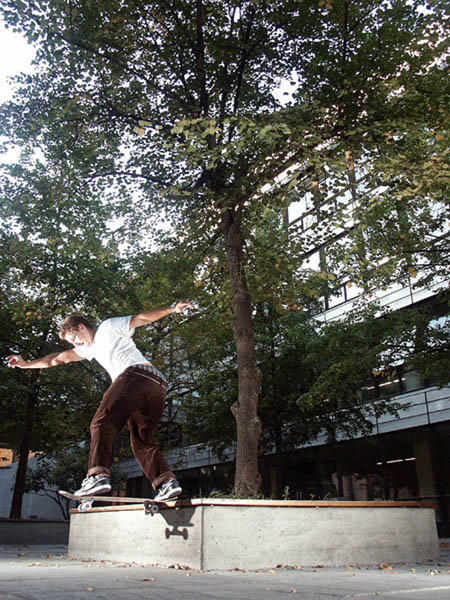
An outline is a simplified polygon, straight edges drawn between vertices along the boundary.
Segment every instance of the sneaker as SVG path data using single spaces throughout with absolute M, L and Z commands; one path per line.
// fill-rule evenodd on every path
M 153 500 L 159 501 L 163 501 L 176 498 L 182 493 L 182 489 L 177 479 L 170 479 L 170 480 L 160 485 L 157 489 L 158 490 Z
M 82 483 L 80 489 L 75 492 L 75 495 L 80 496 L 98 495 L 104 493 L 111 491 L 111 487 L 110 480 L 109 476 L 104 474 L 100 475 L 93 475 L 85 478 Z

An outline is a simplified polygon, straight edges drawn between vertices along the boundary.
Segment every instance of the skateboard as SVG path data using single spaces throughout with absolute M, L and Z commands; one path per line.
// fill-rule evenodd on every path
M 117 496 L 103 496 L 99 495 L 81 496 L 62 490 L 58 490 L 58 492 L 61 496 L 79 502 L 78 509 L 81 513 L 92 509 L 93 503 L 96 502 L 113 502 L 126 504 L 129 503 L 138 504 L 142 503 L 144 505 L 145 513 L 153 515 L 159 512 L 159 505 L 165 505 L 167 501 L 161 501 L 148 498 L 137 498 Z

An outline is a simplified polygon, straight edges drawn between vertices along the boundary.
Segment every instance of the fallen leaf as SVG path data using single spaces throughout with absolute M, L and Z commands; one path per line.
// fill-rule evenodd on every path
M 382 563 L 382 564 L 379 565 L 379 570 L 392 570 L 392 567 L 388 565 Z
M 140 581 L 145 582 L 154 581 L 154 578 L 141 578 Z

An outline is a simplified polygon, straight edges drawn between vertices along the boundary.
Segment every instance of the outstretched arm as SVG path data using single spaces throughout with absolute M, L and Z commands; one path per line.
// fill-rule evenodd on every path
M 174 305 L 162 308 L 152 309 L 134 316 L 130 319 L 130 328 L 133 329 L 158 320 L 172 313 L 180 313 L 189 308 L 193 308 L 192 302 L 187 301 L 179 301 Z
M 11 355 L 7 357 L 8 362 L 7 366 L 11 368 L 32 369 L 38 369 L 47 368 L 78 361 L 85 360 L 72 349 L 64 351 L 52 353 L 40 358 L 28 361 L 24 360 L 21 355 Z

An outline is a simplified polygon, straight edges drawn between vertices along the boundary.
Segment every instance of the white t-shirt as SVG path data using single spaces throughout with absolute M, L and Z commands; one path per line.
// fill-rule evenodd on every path
M 130 327 L 130 321 L 132 317 L 131 316 L 111 318 L 102 322 L 97 329 L 91 346 L 77 346 L 73 348 L 78 355 L 89 360 L 95 359 L 107 370 L 113 382 L 127 367 L 148 362 L 137 347 L 132 339 L 135 329 Z

